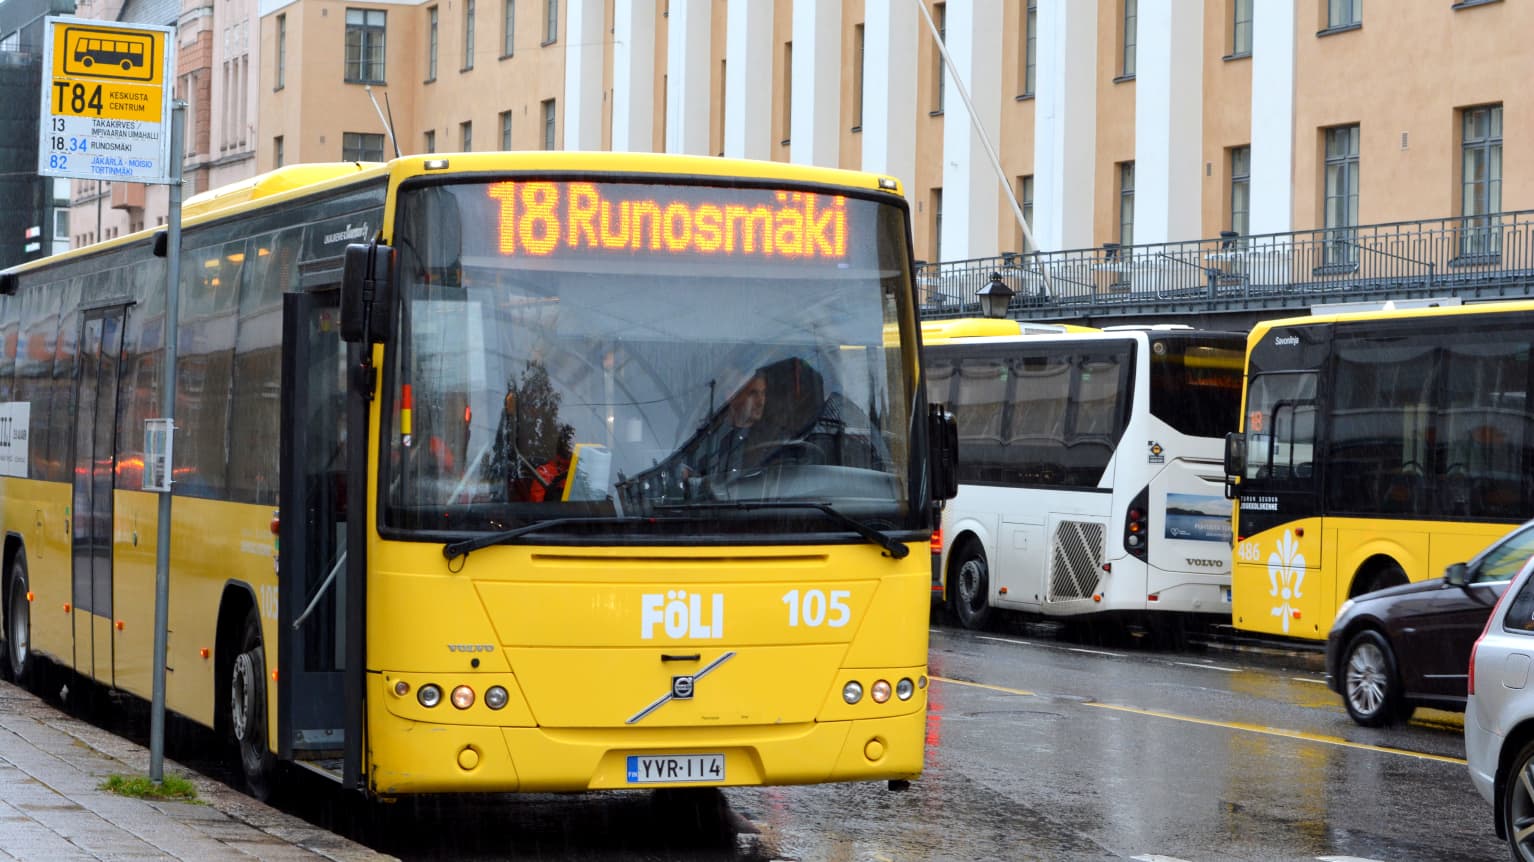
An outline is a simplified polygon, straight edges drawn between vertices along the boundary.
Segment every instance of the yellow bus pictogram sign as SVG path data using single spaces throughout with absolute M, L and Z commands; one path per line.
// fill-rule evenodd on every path
M 159 183 L 170 182 L 169 149 L 170 90 L 175 60 L 170 54 L 171 28 L 48 16 L 44 68 L 49 72 L 43 82 L 39 174 L 49 176 Z

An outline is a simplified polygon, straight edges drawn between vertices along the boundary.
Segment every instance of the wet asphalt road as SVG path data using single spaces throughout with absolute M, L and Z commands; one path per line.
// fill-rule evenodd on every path
M 1322 681 L 1320 653 L 1195 644 L 1174 650 L 1148 649 L 1131 640 L 1085 643 L 1062 640 L 1048 627 L 1014 626 L 1008 631 L 973 633 L 938 626 L 932 631 L 929 745 L 925 776 L 902 793 L 877 784 L 745 789 L 666 796 L 644 793 L 428 798 L 381 806 L 357 804 L 318 784 L 301 786 L 284 807 L 363 843 L 405 859 L 706 860 L 1140 859 L 1145 860 L 1441 860 L 1506 859 L 1506 848 L 1493 836 L 1490 809 L 1475 792 L 1464 767 L 1459 715 L 1422 711 L 1410 726 L 1381 730 L 1356 727 Z

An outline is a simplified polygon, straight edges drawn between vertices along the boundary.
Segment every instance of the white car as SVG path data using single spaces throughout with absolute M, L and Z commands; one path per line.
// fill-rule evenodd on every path
M 1508 840 L 1514 858 L 1534 862 L 1534 677 L 1534 575 L 1534 560 L 1529 561 L 1511 582 L 1471 652 L 1464 734 L 1470 776 L 1479 793 L 1493 805 L 1496 834 Z

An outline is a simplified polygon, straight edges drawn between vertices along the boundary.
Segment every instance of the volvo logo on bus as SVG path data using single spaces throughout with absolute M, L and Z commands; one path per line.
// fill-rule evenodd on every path
M 690 675 L 672 677 L 671 695 L 673 699 L 691 699 L 694 691 L 695 676 Z
M 451 652 L 462 653 L 488 653 L 494 651 L 494 646 L 490 644 L 448 644 L 447 647 Z
M 1185 558 L 1188 565 L 1195 567 L 1220 568 L 1226 568 L 1228 564 L 1220 560 L 1214 559 Z

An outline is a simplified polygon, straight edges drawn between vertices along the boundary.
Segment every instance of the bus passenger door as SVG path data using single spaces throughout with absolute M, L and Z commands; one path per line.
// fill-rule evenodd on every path
M 89 311 L 83 321 L 78 357 L 71 511 L 72 557 L 72 599 L 74 630 L 73 668 L 83 675 L 109 685 L 113 684 L 113 610 L 112 581 L 113 501 L 118 392 L 121 369 L 122 337 L 126 307 L 119 307 Z
M 353 786 L 361 761 L 350 756 L 360 732 L 361 700 L 346 682 L 347 673 L 361 673 L 361 661 L 348 653 L 348 627 L 361 623 L 351 612 L 354 601 L 360 609 L 360 591 L 348 590 L 347 516 L 349 500 L 360 504 L 364 495 L 349 488 L 347 438 L 347 346 L 339 336 L 339 290 L 285 294 L 283 307 L 282 436 L 279 543 L 278 634 L 280 664 L 277 719 L 279 755 Z

